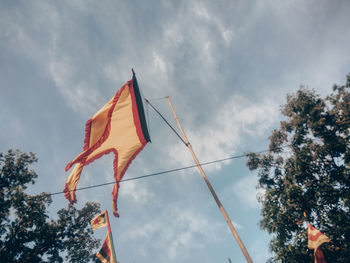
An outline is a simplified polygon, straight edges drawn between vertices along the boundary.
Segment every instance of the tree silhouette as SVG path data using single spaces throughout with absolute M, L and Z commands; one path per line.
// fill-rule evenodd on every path
M 50 196 L 47 192 L 32 196 L 25 193 L 28 184 L 34 184 L 37 175 L 34 171 L 29 169 L 30 164 L 38 161 L 33 153 L 28 154 L 17 151 L 9 150 L 7 154 L 0 154 L 0 256 L 1 262 L 62 262 L 65 260 L 71 262 L 98 262 L 93 251 L 99 246 L 99 241 L 92 236 L 92 232 L 89 222 L 96 214 L 100 212 L 99 204 L 88 202 L 83 208 L 79 210 L 70 205 L 66 209 L 62 209 L 58 211 L 56 220 L 49 218 L 47 208 L 52 201 Z
M 259 181 L 259 187 L 265 191 L 259 199 L 262 204 L 260 227 L 273 235 L 269 246 L 274 255 L 268 262 L 313 262 L 313 252 L 307 249 L 307 230 L 306 221 L 311 223 L 331 239 L 331 243 L 323 244 L 322 248 L 328 262 L 349 262 L 350 254 L 350 149 L 350 73 L 347 77 L 346 85 L 342 86 L 334 85 L 332 94 L 323 99 L 313 91 L 303 88 L 297 91 L 295 95 L 287 95 L 287 102 L 282 108 L 282 114 L 286 117 L 280 124 L 280 128 L 273 131 L 270 137 L 269 152 L 261 155 L 249 154 L 247 164 L 250 169 L 258 171 Z

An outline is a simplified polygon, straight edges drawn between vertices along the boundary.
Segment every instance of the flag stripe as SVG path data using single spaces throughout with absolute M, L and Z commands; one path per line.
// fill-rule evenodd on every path
M 308 240 L 315 241 L 319 238 L 319 237 L 323 235 L 319 230 L 317 233 L 313 234 L 309 234 L 308 238 L 310 239 Z
M 99 252 L 95 255 L 100 259 L 102 263 L 110 263 L 110 260 L 109 259 L 111 258 L 103 256 L 100 252 L 102 251 Z
M 108 232 L 109 238 L 111 251 L 112 261 L 114 263 L 118 263 L 118 261 L 117 261 L 115 252 L 113 240 L 112 233 L 111 231 Z
M 85 151 L 89 148 L 90 142 L 90 134 L 92 122 L 92 119 L 89 119 L 86 123 L 85 128 L 85 132 L 84 145 L 83 150 Z
M 325 235 L 321 232 L 315 228 L 309 223 L 308 224 L 308 248 L 310 249 L 314 249 L 316 253 L 317 248 L 326 242 L 330 242 L 330 239 Z
M 105 248 L 103 247 L 99 252 L 99 253 L 102 257 L 108 261 L 110 261 L 111 255 L 111 250 L 110 252 L 109 248 Z
M 319 248 L 317 249 L 316 249 L 314 253 L 315 263 L 327 263 L 324 257 L 324 255 L 321 249 Z
M 134 92 L 133 93 L 135 97 L 136 100 L 137 110 L 139 117 L 139 121 L 141 125 L 142 131 L 143 136 L 146 141 L 146 142 L 150 142 L 150 138 L 148 130 L 145 116 L 144 111 L 144 109 L 141 96 L 140 95 L 140 91 L 138 85 L 137 80 L 135 76 L 133 76 L 133 88 Z
M 137 102 L 135 96 L 135 90 L 133 86 L 131 88 L 130 86 L 130 91 L 132 103 L 132 111 L 134 123 L 136 130 L 136 132 L 141 143 L 142 144 L 146 144 L 147 142 L 143 133 L 142 125 L 140 121 L 140 115 L 138 112 L 138 107 Z
M 105 240 L 100 250 L 96 255 L 102 262 L 107 263 L 116 263 L 115 257 L 113 244 L 112 241 L 112 237 L 111 232 L 108 232 L 106 236 Z
M 309 240 L 308 243 L 308 247 L 311 249 L 316 249 L 324 243 L 329 242 L 330 242 L 330 240 L 327 236 L 323 235 L 320 237 L 315 241 L 313 241 Z

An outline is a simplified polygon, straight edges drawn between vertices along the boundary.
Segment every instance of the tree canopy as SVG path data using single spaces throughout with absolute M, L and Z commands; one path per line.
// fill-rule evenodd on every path
M 305 222 L 309 222 L 330 238 L 332 242 L 321 245 L 327 262 L 349 262 L 350 254 L 350 123 L 350 73 L 344 86 L 334 85 L 332 93 L 324 99 L 313 91 L 301 87 L 295 94 L 287 96 L 287 101 L 281 111 L 285 118 L 281 121 L 279 129 L 274 130 L 269 138 L 270 142 L 269 151 L 265 154 L 249 154 L 247 165 L 252 170 L 257 170 L 259 179 L 258 187 L 264 190 L 259 200 L 262 204 L 260 227 L 273 235 L 269 246 L 274 255 L 268 262 L 313 262 L 313 252 L 307 248 L 307 226 Z
M 57 219 L 50 219 L 48 213 L 47 209 L 52 201 L 51 196 L 47 193 L 43 193 L 36 195 L 29 195 L 24 192 L 29 184 L 34 184 L 37 175 L 29 166 L 37 160 L 34 154 L 28 154 L 17 151 L 10 150 L 5 154 L 0 153 L 0 256 L 1 262 L 30 262 L 34 263 L 39 262 L 61 262 L 65 261 L 74 262 L 98 262 L 96 257 L 94 251 L 99 245 L 100 241 L 93 237 L 91 228 L 89 222 L 100 210 L 99 204 L 90 202 L 86 203 L 84 207 L 79 210 L 70 205 L 65 209 L 58 210 Z

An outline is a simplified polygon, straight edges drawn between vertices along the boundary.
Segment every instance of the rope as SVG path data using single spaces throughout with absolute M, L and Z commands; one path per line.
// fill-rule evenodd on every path
M 159 114 L 159 115 L 172 130 L 179 138 L 187 147 L 187 143 L 184 140 L 178 133 L 165 118 L 150 102 L 149 100 L 145 99 L 146 103 L 151 106 L 152 109 Z

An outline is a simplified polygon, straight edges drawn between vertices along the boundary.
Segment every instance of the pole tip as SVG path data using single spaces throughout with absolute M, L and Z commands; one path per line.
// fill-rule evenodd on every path
M 135 76 L 135 73 L 133 68 L 131 69 L 132 71 L 133 76 Z

